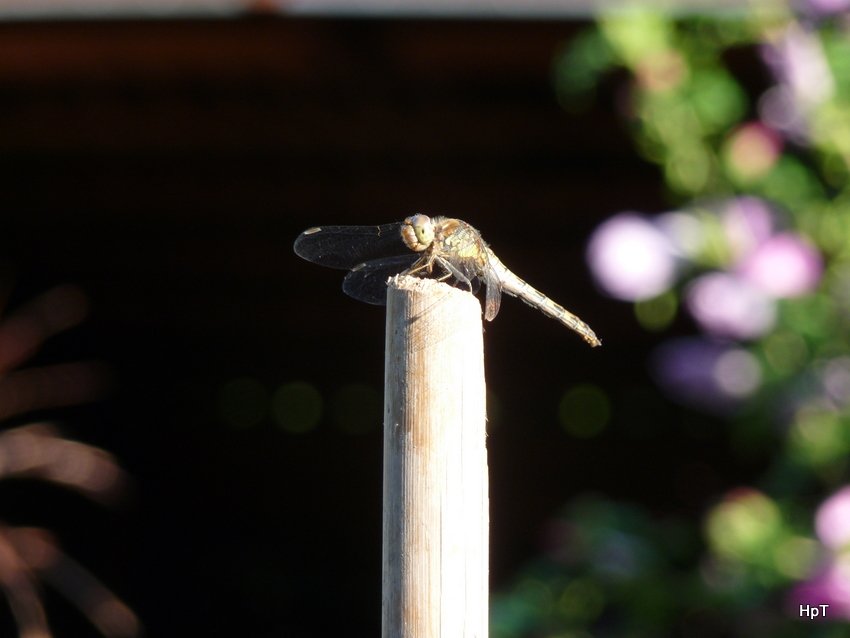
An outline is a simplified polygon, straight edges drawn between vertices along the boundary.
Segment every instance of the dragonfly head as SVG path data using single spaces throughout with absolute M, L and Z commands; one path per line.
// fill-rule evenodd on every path
M 425 250 L 432 244 L 435 235 L 434 224 L 429 216 L 422 214 L 416 214 L 405 219 L 401 232 L 403 240 L 409 249 L 413 251 L 420 252 Z

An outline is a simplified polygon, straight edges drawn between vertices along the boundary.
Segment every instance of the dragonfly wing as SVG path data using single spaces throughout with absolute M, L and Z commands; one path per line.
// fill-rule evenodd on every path
M 387 224 L 374 226 L 330 226 L 310 228 L 299 235 L 293 246 L 295 253 L 308 261 L 332 268 L 351 269 L 359 264 L 380 258 L 410 253 L 401 236 L 401 222 Z
M 343 291 L 350 296 L 358 300 L 375 305 L 385 305 L 387 293 L 387 280 L 390 276 L 401 273 L 408 268 L 418 259 L 419 255 L 408 251 L 408 254 L 380 259 L 360 264 L 354 267 L 343 280 Z

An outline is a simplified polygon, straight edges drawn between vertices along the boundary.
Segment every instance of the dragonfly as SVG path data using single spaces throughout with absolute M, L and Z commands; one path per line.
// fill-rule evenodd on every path
M 354 299 L 377 305 L 386 304 L 387 278 L 396 274 L 434 277 L 442 281 L 450 280 L 474 293 L 484 284 L 484 318 L 491 322 L 499 312 L 502 292 L 516 297 L 579 334 L 592 347 L 602 344 L 591 328 L 578 317 L 533 287 L 507 268 L 484 241 L 479 231 L 466 222 L 454 218 L 416 214 L 400 222 L 371 226 L 326 226 L 309 228 L 299 235 L 294 244 L 295 253 L 308 261 L 327 267 L 350 270 L 343 280 L 343 291 Z

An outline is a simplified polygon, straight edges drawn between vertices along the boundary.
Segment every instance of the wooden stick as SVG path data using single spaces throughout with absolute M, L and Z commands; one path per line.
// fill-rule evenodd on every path
M 481 308 L 475 296 L 433 280 L 398 276 L 390 281 L 388 293 L 385 371 L 383 525 L 383 638 L 486 638 L 488 634 L 488 486 L 485 438 L 485 394 Z

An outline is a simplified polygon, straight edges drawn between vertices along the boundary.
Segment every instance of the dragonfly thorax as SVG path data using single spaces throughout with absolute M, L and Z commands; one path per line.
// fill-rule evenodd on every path
M 435 236 L 435 229 L 434 224 L 429 216 L 422 214 L 416 214 L 405 219 L 404 223 L 401 228 L 401 233 L 403 241 L 410 250 L 417 252 L 421 252 L 430 247 L 434 240 Z

